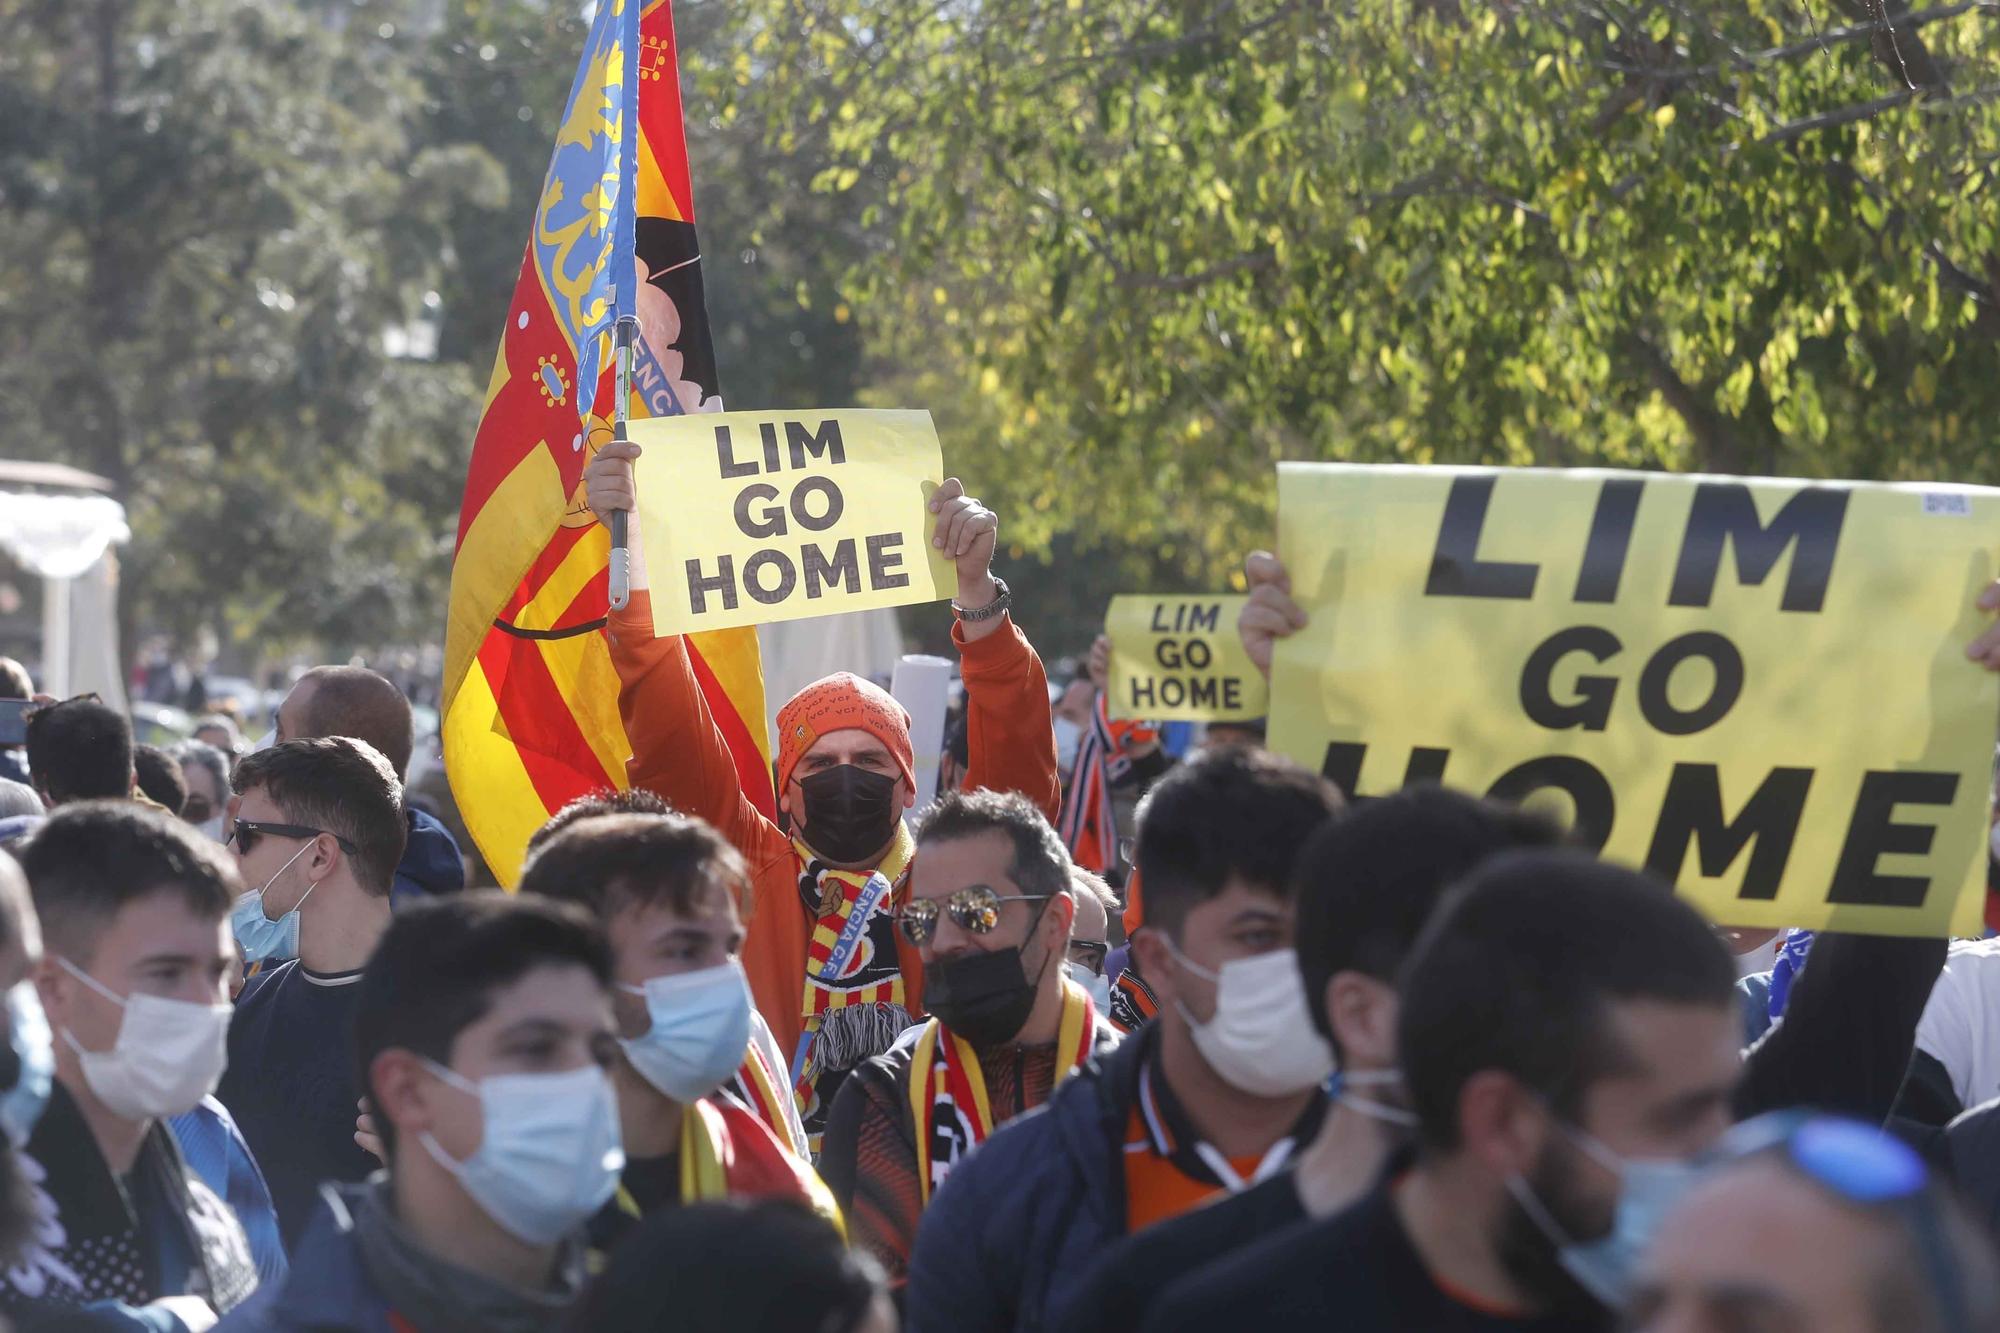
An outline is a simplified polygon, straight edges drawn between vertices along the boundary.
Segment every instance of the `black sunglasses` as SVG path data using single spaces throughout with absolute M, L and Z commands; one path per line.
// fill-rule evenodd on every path
M 240 852 L 247 855 L 254 847 L 258 838 L 266 835 L 303 840 L 323 835 L 332 836 L 343 851 L 353 855 L 357 849 L 349 839 L 336 833 L 306 826 L 246 820 L 239 818 L 234 821 L 230 836 L 225 842 L 235 845 Z

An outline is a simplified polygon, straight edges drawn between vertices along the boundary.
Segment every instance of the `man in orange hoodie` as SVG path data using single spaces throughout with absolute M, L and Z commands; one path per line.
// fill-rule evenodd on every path
M 744 855 L 754 884 L 743 961 L 759 1009 L 792 1059 L 789 1075 L 814 1146 L 839 1080 L 858 1064 L 887 1050 L 921 1006 L 921 962 L 893 926 L 893 913 L 904 898 L 913 842 L 900 816 L 918 801 L 908 716 L 887 692 L 843 672 L 801 690 L 777 715 L 776 790 L 789 835 L 745 797 L 728 743 L 707 707 L 683 638 L 654 636 L 633 476 L 639 446 L 616 442 L 601 449 L 586 471 L 587 499 L 600 520 L 627 511 L 632 597 L 626 609 L 609 616 L 608 639 L 621 682 L 620 711 L 635 752 L 627 770 L 632 784 L 658 792 L 679 810 L 708 820 Z M 955 560 L 959 585 L 953 634 L 966 687 L 970 761 L 962 787 L 1020 791 L 1053 819 L 1059 811 L 1059 780 L 1046 675 L 1035 652 L 1010 617 L 1011 594 L 991 570 L 999 520 L 953 479 L 946 480 L 931 500 L 934 545 Z

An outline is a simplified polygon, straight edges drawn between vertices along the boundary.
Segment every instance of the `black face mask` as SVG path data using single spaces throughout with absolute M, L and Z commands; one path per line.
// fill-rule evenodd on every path
M 995 1046 L 1014 1040 L 1028 1019 L 1035 1004 L 1040 973 L 1032 979 L 1026 975 L 1020 946 L 935 960 L 925 967 L 924 1003 L 946 1028 L 977 1046 Z
M 804 806 L 803 839 L 827 860 L 851 864 L 860 862 L 880 851 L 892 837 L 898 813 L 894 805 L 896 777 L 842 764 L 799 780 Z

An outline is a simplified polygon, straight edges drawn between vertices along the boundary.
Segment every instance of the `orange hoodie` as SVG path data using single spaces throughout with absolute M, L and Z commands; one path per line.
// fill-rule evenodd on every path
M 627 766 L 630 783 L 656 792 L 678 810 L 707 820 L 744 854 L 753 887 L 743 961 L 756 1002 L 787 1056 L 797 1048 L 803 1027 L 801 1008 L 812 924 L 797 887 L 804 868 L 789 838 L 743 795 L 733 757 L 705 702 L 680 636 L 654 638 L 649 593 L 635 590 L 626 609 L 610 613 L 608 637 L 621 684 L 619 709 L 635 753 Z M 1059 811 L 1060 789 L 1046 674 L 1036 653 L 1009 616 L 998 631 L 969 644 L 956 624 L 953 631 L 967 696 L 969 764 L 963 787 L 1018 791 L 1032 799 L 1053 822 Z M 921 1013 L 921 973 L 917 950 L 898 937 L 900 960 L 912 1013 Z

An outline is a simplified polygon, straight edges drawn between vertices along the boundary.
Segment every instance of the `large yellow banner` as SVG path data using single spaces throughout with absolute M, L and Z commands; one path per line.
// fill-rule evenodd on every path
M 1719 923 L 1753 927 L 1801 926 L 1893 935 L 1979 934 L 2000 684 L 1961 650 L 1985 626 L 1973 600 L 1995 573 L 2000 491 L 1962 486 L 1829 483 L 1609 472 L 1282 464 L 1279 479 L 1280 553 L 1311 624 L 1275 653 L 1269 735 L 1274 746 L 1365 798 L 1420 780 L 1554 807 L 1606 855 L 1659 872 Z
M 657 418 L 631 423 L 631 438 L 647 450 L 635 471 L 656 633 L 663 636 L 939 600 L 957 595 L 955 565 L 933 546 L 929 499 L 943 481 L 940 441 L 927 411 L 842 410 L 795 413 L 729 413 Z

